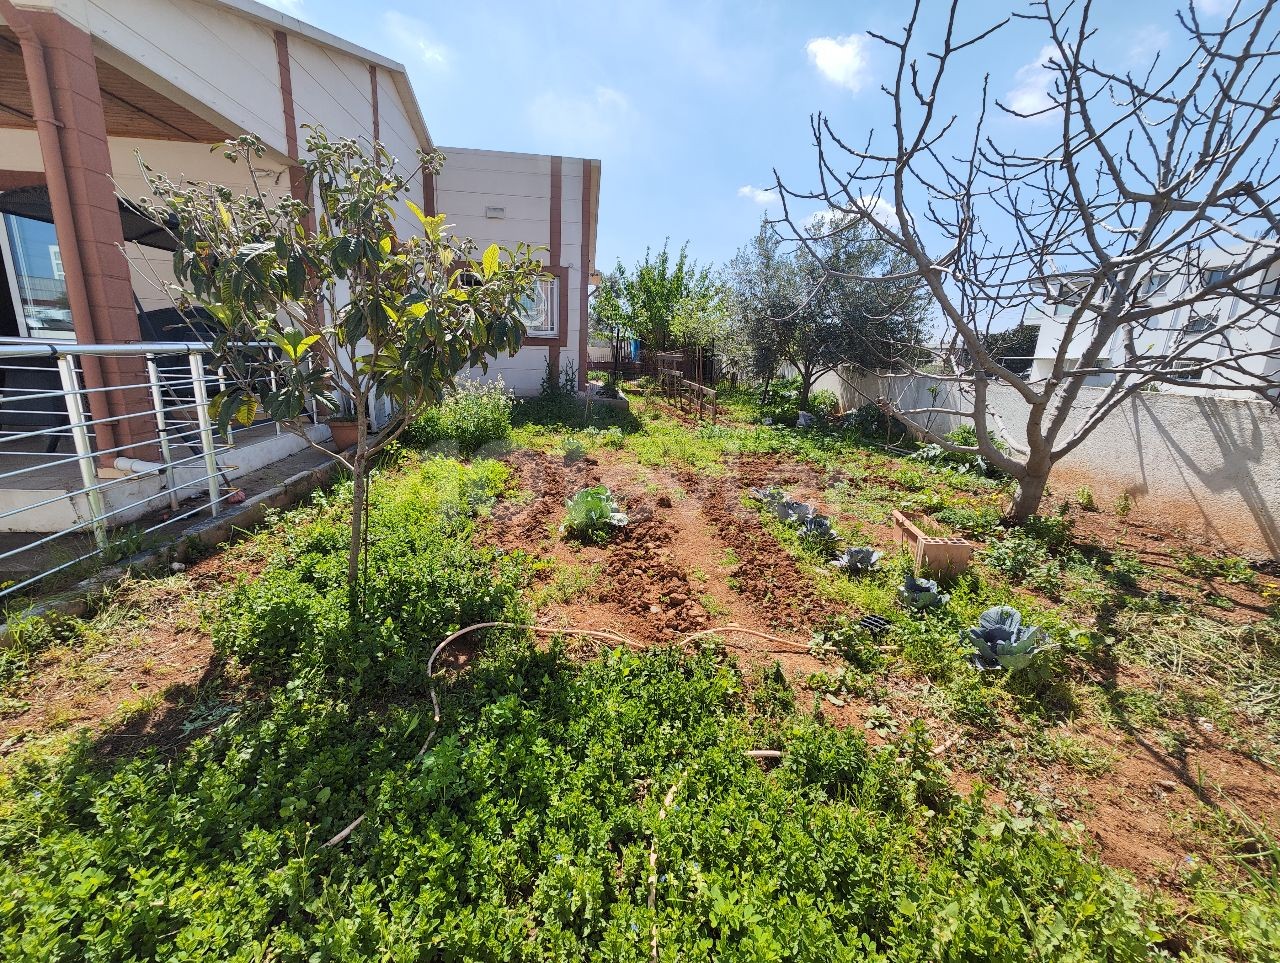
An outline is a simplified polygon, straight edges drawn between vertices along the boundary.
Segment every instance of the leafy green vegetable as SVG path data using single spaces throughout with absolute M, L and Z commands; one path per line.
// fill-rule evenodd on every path
M 855 574 L 868 572 L 872 570 L 882 556 L 882 552 L 869 547 L 847 547 L 838 559 L 830 563 L 835 567 L 841 569 L 847 574 Z
M 917 578 L 914 573 L 907 572 L 898 592 L 899 598 L 908 608 L 921 611 L 945 604 L 949 597 L 947 593 L 940 592 L 938 583 L 933 580 Z
M 585 541 L 600 543 L 608 540 L 613 528 L 625 526 L 628 522 L 628 516 L 622 512 L 609 489 L 602 485 L 582 490 L 568 500 L 566 515 L 560 532 Z
M 986 610 L 980 617 L 978 626 L 969 628 L 967 637 L 974 647 L 974 665 L 980 669 L 1003 669 L 1011 673 L 1026 668 L 1045 647 L 1046 635 L 1039 626 L 1023 626 L 1021 612 L 1009 606 L 998 606 Z

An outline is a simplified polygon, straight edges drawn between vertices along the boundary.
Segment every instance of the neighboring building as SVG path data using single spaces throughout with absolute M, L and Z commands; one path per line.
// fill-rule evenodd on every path
M 1239 297 L 1230 297 L 1178 308 L 1155 318 L 1137 339 L 1141 350 L 1157 356 L 1170 354 L 1187 338 L 1230 321 L 1229 336 L 1215 343 L 1198 344 L 1186 357 L 1175 362 L 1173 366 L 1193 369 L 1204 362 L 1246 353 L 1256 354 L 1241 364 L 1259 384 L 1275 384 L 1280 376 L 1280 315 L 1245 304 Z M 1032 381 L 1043 380 L 1050 374 L 1064 338 L 1067 324 L 1080 301 L 1073 293 L 1073 277 L 1065 273 L 1040 302 L 1027 307 L 1023 322 L 1040 328 L 1030 375 Z M 1140 295 L 1155 305 L 1179 300 L 1190 285 L 1199 288 L 1221 276 L 1234 264 L 1229 251 L 1205 256 L 1205 263 L 1149 276 Z M 1092 338 L 1093 324 L 1084 322 L 1065 351 L 1068 371 L 1076 368 L 1085 347 Z M 1222 375 L 1211 370 L 1189 376 L 1199 387 L 1161 385 L 1161 391 L 1207 392 L 1224 383 Z M 1121 339 L 1124 333 L 1118 331 L 1102 355 L 1101 366 L 1122 359 Z M 1259 284 L 1260 294 L 1280 294 L 1280 269 L 1274 269 Z M 1088 377 L 1085 383 L 1100 386 L 1110 383 L 1114 376 L 1098 375 Z
M 306 199 L 298 160 L 308 125 L 323 126 L 330 135 L 377 139 L 407 165 L 416 165 L 415 153 L 436 148 L 402 65 L 251 0 L 0 0 L 0 212 L 0 347 L 51 342 L 74 357 L 93 427 L 93 448 L 102 477 L 130 473 L 131 461 L 155 460 L 158 441 L 142 354 L 99 356 L 85 347 L 186 339 L 162 286 L 174 277 L 162 233 L 121 200 L 147 194 L 139 159 L 161 174 L 249 187 L 243 167 L 226 162 L 210 145 L 247 132 L 260 135 L 269 149 L 262 166 L 279 174 L 280 192 Z M 442 174 L 425 176 L 414 200 L 481 244 L 525 242 L 545 248 L 544 265 L 553 276 L 530 306 L 530 338 L 515 358 L 499 358 L 488 369 L 519 393 L 536 393 L 548 365 L 574 368 L 581 389 L 586 381 L 586 303 L 594 259 L 600 176 L 600 161 L 450 147 Z M 0 443 L 31 449 L 35 430 L 69 423 L 58 402 L 43 394 L 60 386 L 56 358 L 16 358 L 13 350 L 0 360 Z M 26 469 L 20 484 L 0 468 L 0 530 L 47 524 L 36 517 L 54 510 L 83 516 L 83 506 L 47 506 L 53 475 Z M 234 477 L 300 449 L 302 440 L 260 427 L 238 439 L 234 458 L 219 454 L 219 476 Z M 163 483 L 155 472 L 142 472 L 130 495 L 141 507 L 113 516 L 114 523 L 155 506 L 143 496 Z M 406 233 L 421 229 L 407 209 L 399 228 Z M 24 516 L 10 506 L 43 505 Z

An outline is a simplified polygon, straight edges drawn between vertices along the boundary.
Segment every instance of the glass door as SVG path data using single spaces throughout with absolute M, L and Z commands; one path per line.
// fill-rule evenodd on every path
M 21 336 L 41 340 L 74 340 L 75 336 L 59 246 L 54 225 L 41 221 L 5 213 L 0 239 L 6 276 L 3 281 L 9 285 Z

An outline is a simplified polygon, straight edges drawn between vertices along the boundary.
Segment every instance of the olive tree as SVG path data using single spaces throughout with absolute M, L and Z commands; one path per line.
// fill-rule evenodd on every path
M 1013 16 L 961 33 L 958 0 L 941 6 L 916 0 L 901 33 L 870 35 L 890 50 L 891 73 L 883 89 L 892 107 L 892 125 L 853 137 L 839 135 L 821 113 L 811 121 L 817 147 L 819 185 L 813 190 L 789 190 L 778 180 L 787 222 L 797 238 L 814 248 L 790 212 L 797 200 L 818 201 L 846 215 L 829 233 L 867 228 L 905 255 L 907 273 L 928 286 L 944 331 L 930 364 L 916 366 L 939 389 L 915 404 L 884 399 L 884 407 L 926 439 L 950 451 L 979 454 L 1018 482 L 1009 520 L 1021 522 L 1039 509 L 1052 468 L 1139 390 L 1211 380 L 1216 390 L 1276 397 L 1280 318 L 1277 119 L 1280 115 L 1280 13 L 1275 2 L 1237 3 L 1210 21 L 1192 1 L 1176 15 L 1181 36 L 1145 67 L 1109 66 L 1093 57 L 1099 30 L 1091 0 L 1038 0 Z M 1048 301 L 1064 328 L 1040 377 L 1004 363 L 990 332 Z M 1015 27 L 1039 34 L 1036 97 L 993 98 L 983 54 Z M 1016 393 L 1026 413 L 1017 433 L 1005 430 L 990 403 L 996 386 Z M 940 413 L 973 422 L 977 443 L 965 446 L 930 428 L 929 418 Z M 828 273 L 848 277 L 848 269 L 829 264 Z
M 924 286 L 907 271 L 904 256 L 867 227 L 837 212 L 809 220 L 802 243 L 788 243 L 766 219 L 753 239 L 728 264 L 727 275 L 737 307 L 737 322 L 750 346 L 753 371 L 768 385 L 782 362 L 788 363 L 800 379 L 799 405 L 804 410 L 818 378 L 845 365 L 867 368 L 896 368 L 919 357 L 929 302 Z
M 405 171 L 381 144 L 329 138 L 321 129 L 310 130 L 302 167 L 309 204 L 274 190 L 276 175 L 263 167 L 264 144 L 253 135 L 228 140 L 223 147 L 227 160 L 247 166 L 253 188 L 244 194 L 210 182 L 175 182 L 148 171 L 153 213 L 172 228 L 178 243 L 173 259 L 180 303 L 201 305 L 217 323 L 210 350 L 228 385 L 210 404 L 224 432 L 233 420 L 250 424 L 260 411 L 308 439 L 306 414 L 311 407 L 355 415 L 355 448 L 337 456 L 353 476 L 348 575 L 353 618 L 359 609 L 361 549 L 367 520 L 367 477 L 373 459 L 426 407 L 438 402 L 462 371 L 519 348 L 523 337 L 522 307 L 543 272 L 533 250 L 523 244 L 510 251 L 491 246 L 479 254 L 471 241 L 448 232 L 444 215 L 428 216 L 407 195 L 424 169 L 439 172 L 442 156 L 420 154 L 415 169 Z M 389 423 L 376 432 L 370 422 L 373 399 L 388 398 L 395 412 Z M 396 229 L 397 214 L 408 209 L 422 230 L 403 236 Z

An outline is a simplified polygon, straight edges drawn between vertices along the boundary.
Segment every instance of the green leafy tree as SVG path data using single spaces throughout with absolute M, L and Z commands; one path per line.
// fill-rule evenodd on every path
M 1001 331 L 988 333 L 983 336 L 983 343 L 991 358 L 1011 372 L 1020 376 L 1025 376 L 1030 372 L 1032 365 L 1032 357 L 1036 349 L 1040 328 L 1036 325 L 1020 322 L 1011 328 Z
M 728 270 L 738 307 L 737 320 L 745 335 L 740 339 L 752 346 L 753 369 L 767 384 L 783 361 L 796 371 L 800 380 L 799 406 L 804 409 L 817 379 L 845 364 L 872 369 L 892 368 L 920 354 L 930 302 L 922 286 L 914 280 L 898 281 L 903 256 L 867 230 L 835 222 L 834 216 L 814 220 L 800 244 L 786 246 L 766 220 L 753 240 L 736 254 Z
M 348 564 L 351 613 L 359 612 L 361 543 L 367 518 L 367 477 L 371 461 L 425 408 L 437 403 L 462 371 L 519 348 L 525 332 L 520 306 L 543 272 L 533 250 L 523 244 L 510 252 L 491 245 L 478 256 L 472 241 L 448 233 L 443 215 L 427 216 L 405 196 L 424 169 L 439 171 L 442 156 L 419 154 L 417 169 L 405 173 L 382 145 L 328 138 L 322 130 L 310 131 L 303 166 L 308 195 L 318 199 L 314 213 L 304 202 L 270 193 L 275 176 L 257 163 L 264 153 L 262 141 L 250 135 L 225 142 L 224 157 L 249 168 L 253 189 L 243 195 L 211 182 L 176 182 L 148 173 L 156 214 L 175 219 L 177 297 L 200 304 L 218 321 L 211 350 L 229 385 L 210 405 L 225 433 L 233 419 L 248 425 L 260 409 L 306 438 L 304 415 L 312 403 L 329 412 L 350 412 L 356 420 L 357 442 L 350 456 L 339 456 L 354 477 Z M 394 419 L 376 434 L 371 431 L 370 407 L 376 396 L 392 400 Z M 396 213 L 406 206 L 419 221 L 423 233 L 402 237 L 395 228 Z M 265 342 L 276 349 L 270 353 L 244 347 Z
M 804 307 L 803 284 L 794 255 L 782 249 L 782 238 L 763 222 L 755 237 L 738 251 L 725 269 L 725 279 L 732 293 L 735 335 L 729 341 L 738 348 L 738 363 L 748 375 L 761 383 L 766 399 L 772 381 L 786 357 L 785 334 L 791 327 L 791 316 Z
M 666 243 L 657 254 L 647 249 L 644 259 L 629 269 L 620 262 L 603 280 L 593 304 L 593 325 L 597 331 L 610 336 L 620 329 L 625 336 L 641 339 L 652 350 L 665 350 L 677 345 L 690 343 L 707 344 L 714 338 L 725 317 L 724 290 L 710 267 L 701 267 L 688 256 L 686 243 L 673 257 Z

